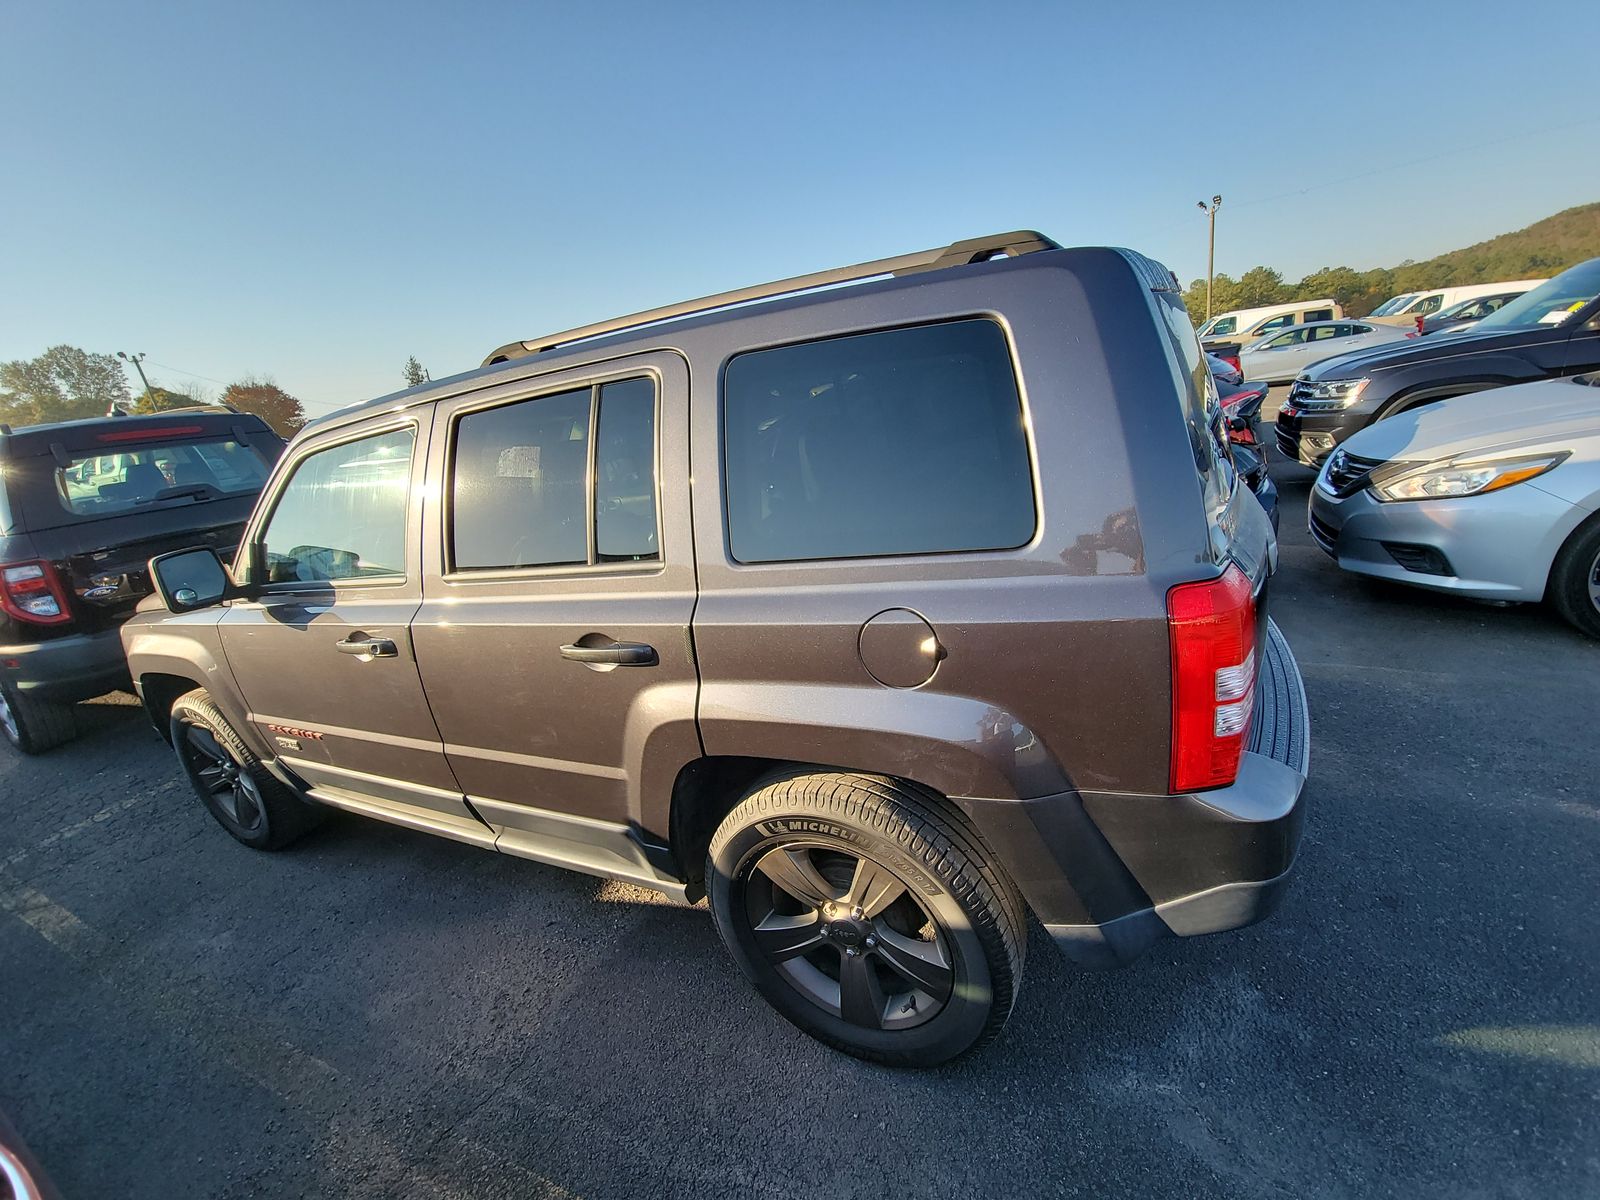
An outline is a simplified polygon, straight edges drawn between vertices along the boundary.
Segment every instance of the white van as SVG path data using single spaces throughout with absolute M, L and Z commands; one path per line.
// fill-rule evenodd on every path
M 1200 327 L 1197 332 L 1204 348 L 1232 342 L 1245 346 L 1278 330 L 1305 323 L 1343 318 L 1344 312 L 1336 300 L 1326 299 L 1306 300 L 1271 306 L 1231 311 L 1216 315 Z
M 1530 290 L 1547 280 L 1535 279 L 1469 285 L 1416 291 L 1396 296 L 1378 307 L 1366 320 L 1380 324 L 1399 326 L 1415 326 L 1418 320 L 1429 316 L 1450 305 L 1482 296 Z

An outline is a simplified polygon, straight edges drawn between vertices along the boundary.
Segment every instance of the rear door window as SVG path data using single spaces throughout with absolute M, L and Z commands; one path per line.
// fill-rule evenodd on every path
M 656 467 L 656 385 L 652 378 L 640 377 L 521 400 L 464 414 L 455 422 L 450 487 L 450 561 L 454 572 L 659 561 Z
M 1029 543 L 1036 525 L 1031 462 L 1021 402 L 1006 337 L 995 321 L 972 319 L 823 340 L 738 355 L 726 367 L 723 386 L 724 460 L 729 544 L 735 561 L 751 563 L 1012 549 Z

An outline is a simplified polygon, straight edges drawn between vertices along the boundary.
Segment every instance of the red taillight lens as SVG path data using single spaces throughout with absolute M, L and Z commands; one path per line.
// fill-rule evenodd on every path
M 1256 666 L 1254 657 L 1255 611 L 1250 581 L 1236 565 L 1231 564 L 1217 580 L 1174 586 L 1168 593 L 1167 602 L 1171 655 L 1172 723 L 1170 790 L 1175 793 L 1227 786 L 1236 779 L 1253 709 Z
M 15 619 L 35 624 L 52 625 L 71 621 L 72 617 L 65 593 L 55 572 L 48 562 L 36 561 L 0 565 L 0 608 Z

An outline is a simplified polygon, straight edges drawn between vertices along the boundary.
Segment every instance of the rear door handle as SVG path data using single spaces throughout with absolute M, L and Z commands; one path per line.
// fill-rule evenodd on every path
M 624 666 L 653 666 L 659 662 L 655 647 L 643 643 L 613 642 L 605 645 L 587 646 L 567 644 L 560 647 L 561 656 L 570 660 L 585 663 Z
M 376 658 L 398 657 L 398 650 L 394 641 L 384 638 L 368 637 L 364 635 L 352 635 L 334 644 L 339 653 Z

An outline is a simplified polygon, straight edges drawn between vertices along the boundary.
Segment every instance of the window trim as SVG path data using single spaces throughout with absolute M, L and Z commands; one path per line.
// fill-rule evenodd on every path
M 440 579 L 447 584 L 508 581 L 533 577 L 568 577 L 594 575 L 658 575 L 666 566 L 661 457 L 664 378 L 653 366 L 635 366 L 572 379 L 560 384 L 549 381 L 527 393 L 488 399 L 452 410 L 447 417 L 439 491 L 440 515 L 439 531 Z M 457 568 L 455 561 L 454 528 L 454 490 L 459 424 L 467 416 L 584 390 L 590 392 L 586 473 L 585 477 L 586 563 L 544 564 L 520 567 Z M 599 413 L 604 386 L 636 379 L 649 379 L 653 391 L 652 468 L 658 556 L 653 560 L 602 562 L 597 559 L 596 500 Z
M 719 366 L 717 382 L 717 445 L 721 532 L 726 565 L 735 570 L 759 571 L 805 564 L 837 565 L 950 557 L 1017 555 L 1038 543 L 1044 524 L 1039 467 L 1032 418 L 1011 327 L 994 311 L 977 311 L 962 314 L 901 322 L 890 325 L 857 328 L 768 344 L 747 346 L 727 356 Z M 997 328 L 1004 345 L 1022 430 L 1033 525 L 1023 542 L 1009 546 L 769 559 L 749 561 L 738 558 L 732 547 L 731 490 L 728 472 L 727 373 L 732 363 L 740 358 L 759 353 L 871 335 L 983 320 Z
M 233 576 L 261 595 L 275 595 L 335 591 L 358 591 L 403 587 L 415 581 L 409 560 L 414 550 L 412 532 L 418 462 L 425 456 L 420 419 L 409 413 L 404 419 L 378 426 L 359 426 L 327 441 L 307 444 L 291 457 L 286 454 L 279 464 L 283 473 L 281 481 L 269 493 L 264 489 L 262 495 L 265 502 L 259 506 L 240 544 L 240 557 L 235 559 Z M 407 561 L 405 569 L 399 574 L 373 578 L 311 581 L 254 582 L 249 575 L 258 547 L 264 548 L 264 536 L 287 488 L 304 462 L 317 454 L 357 442 L 405 430 L 412 430 L 413 442 L 405 510 Z

